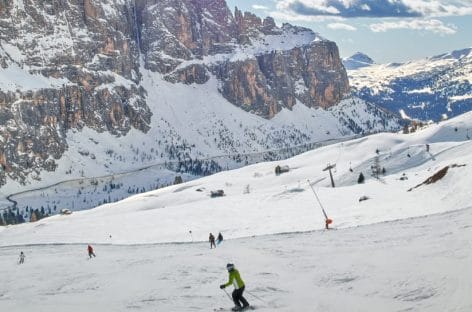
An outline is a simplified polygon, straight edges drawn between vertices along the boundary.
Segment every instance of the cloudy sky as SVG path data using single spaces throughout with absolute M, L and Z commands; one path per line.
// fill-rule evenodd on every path
M 458 49 L 472 47 L 472 0 L 227 0 L 228 4 L 232 9 L 236 6 L 241 9 L 253 12 L 262 17 L 270 15 L 275 18 L 278 24 L 286 22 L 311 28 L 326 38 L 337 42 L 342 56 L 347 57 L 359 51 L 366 53 L 379 63 L 394 62 L 401 62 L 422 57 L 431 56 Z

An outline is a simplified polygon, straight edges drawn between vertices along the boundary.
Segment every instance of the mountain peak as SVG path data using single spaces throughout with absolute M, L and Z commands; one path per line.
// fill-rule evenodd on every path
M 451 52 L 438 55 L 431 57 L 431 60 L 448 59 L 453 59 L 457 60 L 461 59 L 465 57 L 472 57 L 472 48 L 464 48 L 466 49 L 455 50 Z
M 347 58 L 343 59 L 343 63 L 346 69 L 349 70 L 354 70 L 360 68 L 369 66 L 375 63 L 374 62 L 368 55 L 367 55 L 361 52 L 357 52 L 351 56 Z

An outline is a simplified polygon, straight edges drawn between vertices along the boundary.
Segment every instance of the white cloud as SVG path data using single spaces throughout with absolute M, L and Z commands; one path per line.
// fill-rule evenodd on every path
M 269 8 L 267 6 L 255 4 L 251 6 L 253 7 L 252 8 L 256 10 L 268 10 Z
M 331 23 L 327 25 L 328 28 L 336 30 L 340 30 L 355 31 L 357 30 L 357 28 L 353 26 L 343 23 Z
M 294 14 L 306 16 L 334 16 L 350 18 L 361 17 L 411 17 L 420 16 L 420 12 L 415 12 L 401 1 L 403 0 L 279 0 L 276 6 L 277 10 L 285 13 L 290 12 Z
M 368 17 L 380 18 L 397 17 L 426 17 L 457 16 L 472 15 L 472 0 L 277 0 L 276 10 L 283 14 L 297 15 L 305 17 L 310 16 L 338 16 L 347 18 Z
M 269 13 L 269 15 L 275 19 L 283 21 L 294 22 L 315 22 L 336 21 L 340 21 L 344 20 L 343 18 L 336 16 L 311 16 L 296 14 L 292 12 L 288 11 L 274 11 Z
M 406 5 L 415 11 L 420 12 L 424 16 L 436 17 L 445 16 L 459 16 L 472 15 L 472 0 L 402 0 Z
M 451 24 L 445 25 L 442 21 L 434 19 L 429 20 L 401 20 L 393 22 L 385 22 L 372 24 L 368 27 L 374 32 L 385 32 L 389 30 L 400 29 L 407 29 L 428 31 L 439 34 L 446 35 L 455 34 L 457 31 L 457 27 Z

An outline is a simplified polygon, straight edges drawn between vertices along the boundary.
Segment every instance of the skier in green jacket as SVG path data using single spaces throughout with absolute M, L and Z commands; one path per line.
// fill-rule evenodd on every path
M 235 269 L 234 264 L 228 263 L 226 267 L 229 273 L 229 281 L 225 284 L 220 285 L 220 288 L 223 289 L 228 286 L 232 284 L 234 285 L 234 289 L 232 293 L 232 297 L 235 304 L 235 307 L 231 310 L 235 311 L 239 311 L 243 310 L 249 306 L 249 304 L 245 298 L 243 297 L 243 293 L 245 289 L 245 285 L 242 279 L 241 279 L 239 271 Z

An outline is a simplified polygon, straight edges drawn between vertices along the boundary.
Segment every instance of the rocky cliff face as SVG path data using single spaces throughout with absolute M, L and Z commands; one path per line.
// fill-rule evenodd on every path
M 337 104 L 347 93 L 349 88 L 347 75 L 340 59 L 336 44 L 320 38 L 310 30 L 285 24 L 283 28 L 278 28 L 270 17 L 263 20 L 249 12 L 243 13 L 236 8 L 234 16 L 223 1 L 195 1 L 189 0 L 181 1 L 141 0 L 140 6 L 149 9 L 141 11 L 143 50 L 145 54 L 146 67 L 165 74 L 170 81 L 188 83 L 206 83 L 210 73 L 214 75 L 222 82 L 221 91 L 225 98 L 235 105 L 266 118 L 273 118 L 283 107 L 291 109 L 298 101 L 310 107 L 321 107 L 326 108 Z
M 299 47 L 286 51 L 275 51 L 258 55 L 253 59 L 234 62 L 224 62 L 212 70 L 222 82 L 221 91 L 229 101 L 247 110 L 268 118 L 275 116 L 283 107 L 291 109 L 298 101 L 310 107 L 320 107 L 327 108 L 337 104 L 347 92 L 348 88 L 347 78 L 339 61 L 339 56 L 335 45 L 331 42 L 323 42 L 319 44 Z
M 110 7 L 98 6 L 91 0 L 63 0 L 49 2 L 27 1 L 5 1 L 0 3 L 0 63 L 3 69 L 4 81 L 0 90 L 0 162 L 4 169 L 0 174 L 4 183 L 5 172 L 15 179 L 23 180 L 26 175 L 41 168 L 54 171 L 55 164 L 54 159 L 59 159 L 67 147 L 66 130 L 87 126 L 98 131 L 108 131 L 116 135 L 124 135 L 133 127 L 146 132 L 149 128 L 151 114 L 145 100 L 145 90 L 139 86 L 139 74 L 138 49 L 135 40 L 134 17 L 132 7 L 125 5 L 119 5 L 119 1 L 107 3 Z M 107 10 L 113 10 L 117 15 L 112 17 Z
M 15 0 L 0 2 L 0 185 L 5 183 L 6 175 L 15 180 L 24 181 L 28 175 L 38 176 L 42 169 L 55 170 L 56 162 L 68 148 L 67 131 L 85 127 L 123 137 L 133 128 L 143 132 L 150 131 L 152 115 L 160 113 L 150 109 L 142 71 L 149 71 L 161 75 L 167 82 L 203 85 L 214 76 L 218 81 L 218 90 L 228 101 L 244 110 L 269 119 L 274 117 L 283 108 L 291 109 L 297 103 L 312 107 L 328 108 L 337 104 L 349 92 L 348 80 L 335 43 L 323 39 L 308 29 L 285 25 L 279 29 L 271 18 L 262 19 L 250 13 L 237 10 L 233 14 L 223 0 L 64 0 L 46 1 Z

